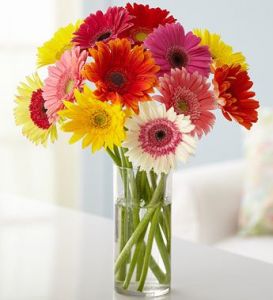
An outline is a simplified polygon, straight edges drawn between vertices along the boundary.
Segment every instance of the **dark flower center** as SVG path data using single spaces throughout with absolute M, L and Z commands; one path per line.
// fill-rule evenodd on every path
M 112 87 L 112 88 L 117 89 L 121 88 L 125 85 L 127 81 L 127 77 L 126 76 L 123 72 L 119 71 L 113 71 L 109 73 L 108 72 L 107 79 Z
M 31 119 L 36 126 L 42 129 L 48 129 L 51 125 L 48 120 L 48 118 L 46 112 L 47 111 L 44 106 L 44 100 L 42 95 L 42 91 L 43 90 L 39 89 L 38 90 L 33 92 L 31 98 L 30 106 L 29 107 L 30 115 Z
M 97 41 L 102 41 L 109 38 L 111 36 L 111 32 L 109 30 L 108 32 L 102 33 L 102 34 L 98 36 Z
M 176 68 L 181 68 L 186 66 L 188 62 L 188 57 L 185 51 L 180 47 L 173 47 L 169 49 L 167 53 L 167 59 L 171 66 L 171 67 Z
M 166 136 L 166 132 L 163 130 L 158 130 L 155 134 L 156 139 L 160 141 L 163 140 Z
M 152 143 L 154 146 L 159 147 L 163 147 L 169 143 L 172 139 L 173 135 L 171 128 L 169 128 L 167 124 L 155 124 L 149 129 L 148 133 L 149 139 L 149 143 Z
M 177 147 L 182 140 L 182 134 L 177 126 L 174 122 L 164 118 L 160 118 L 148 122 L 142 125 L 141 126 L 139 137 L 138 139 L 140 143 L 142 150 L 146 153 L 148 153 L 154 157 L 161 157 L 165 155 L 169 155 L 171 153 L 175 153 Z
M 112 73 L 110 77 L 111 77 L 111 79 L 112 83 L 120 87 L 121 86 L 124 84 L 125 80 L 124 81 L 124 77 L 121 73 L 115 72 L 113 73 Z

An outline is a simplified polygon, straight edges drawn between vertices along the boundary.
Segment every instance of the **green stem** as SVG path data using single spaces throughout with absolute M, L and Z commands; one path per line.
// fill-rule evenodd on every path
M 153 189 L 155 189 L 157 184 L 157 177 L 156 173 L 152 170 L 150 172 L 150 176 Z
M 160 228 L 158 223 L 157 229 L 156 227 L 155 237 L 158 248 L 164 264 L 166 272 L 166 280 L 168 280 L 168 278 L 170 275 L 170 257 L 167 248 L 164 243 L 161 233 Z
M 109 149 L 111 148 L 106 148 L 106 151 L 115 163 L 117 166 L 121 166 L 121 161 L 119 157 L 114 153 Z
M 168 235 L 166 236 L 167 242 L 167 247 L 169 254 L 171 250 L 171 205 L 170 205 L 163 207 L 164 215 L 164 221 L 166 225 L 165 225 L 167 229 Z
M 163 217 L 164 213 L 162 211 L 159 218 L 159 223 L 163 232 L 165 237 L 166 237 L 166 241 L 167 240 L 169 235 L 166 222 L 165 223 L 165 218 Z
M 115 144 L 114 146 L 113 150 L 114 148 L 114 152 L 116 156 L 117 157 L 118 157 L 121 162 L 121 158 L 119 149 Z
M 141 280 L 140 279 L 143 266 L 144 261 L 144 257 L 146 246 L 143 240 L 141 243 L 140 253 L 139 258 L 137 263 L 136 280 L 137 281 Z
M 158 265 L 153 257 L 154 256 L 151 256 L 150 261 L 150 262 L 149 266 L 155 276 L 160 284 L 163 284 L 166 280 L 166 276 Z
M 115 263 L 115 273 L 116 273 L 126 260 L 130 253 L 131 249 L 135 243 L 136 243 L 148 224 L 155 211 L 156 207 L 154 207 L 149 209 L 143 218 L 140 222 L 132 235 L 129 239 L 126 244 L 123 248 L 117 259 Z
M 125 215 L 125 210 L 122 206 L 121 211 L 121 213 L 119 227 L 120 225 L 119 232 L 120 233 L 119 240 L 119 251 L 122 251 L 126 243 L 125 238 L 125 232 L 124 232 L 126 224 Z M 122 281 L 125 279 L 126 267 L 126 263 L 124 263 L 120 268 L 117 276 L 118 280 Z
M 123 287 L 125 289 L 127 289 L 131 281 L 132 276 L 136 265 L 140 258 L 141 250 L 143 243 L 140 241 L 139 241 L 136 246 L 134 254 L 132 259 L 130 265 L 129 269 L 124 282 Z M 140 239 L 141 241 L 141 238 Z
M 164 194 L 163 196 L 165 185 L 166 179 L 166 175 L 162 173 L 160 180 L 154 192 L 150 202 L 149 201 L 149 206 L 151 206 L 159 202 L 163 201 Z
M 160 207 L 158 207 L 155 212 L 152 218 L 150 229 L 147 242 L 145 253 L 143 266 L 141 275 L 138 288 L 138 291 L 143 291 L 144 286 L 148 271 L 148 269 L 150 261 L 151 254 L 156 228 L 158 224 L 158 220 L 160 211 Z
M 166 280 L 166 276 L 159 266 L 155 260 L 151 254 L 151 256 L 149 266 L 154 275 L 157 279 L 160 284 L 163 284 Z M 139 281 L 140 279 L 144 261 L 144 257 L 145 253 L 146 245 L 144 241 L 142 241 L 142 246 L 140 250 L 139 258 L 137 262 L 137 268 L 136 277 L 136 281 Z

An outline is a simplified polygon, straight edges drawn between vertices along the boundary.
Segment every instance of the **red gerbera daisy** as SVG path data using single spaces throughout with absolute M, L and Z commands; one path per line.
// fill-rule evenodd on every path
M 129 15 L 128 11 L 124 8 L 120 7 L 110 7 L 105 14 L 101 11 L 97 11 L 96 14 L 90 14 L 84 21 L 79 28 L 74 34 L 73 42 L 74 42 L 83 49 L 90 48 L 94 46 L 96 42 L 101 41 L 107 42 L 109 40 L 117 38 L 122 32 L 126 30 L 132 26 L 131 20 L 133 17 Z
M 135 17 L 132 20 L 133 26 L 124 32 L 124 36 L 128 37 L 133 40 L 135 44 L 140 44 L 144 41 L 148 34 L 149 34 L 156 28 L 160 25 L 164 25 L 168 23 L 173 23 L 177 20 L 173 16 L 169 15 L 169 11 L 158 8 L 150 8 L 149 5 L 137 4 L 138 3 L 131 4 L 129 3 L 125 6 L 131 16 Z
M 136 112 L 138 109 L 138 102 L 150 100 L 150 95 L 148 94 L 153 92 L 153 88 L 157 81 L 156 73 L 160 69 L 155 64 L 150 51 L 145 51 L 142 46 L 137 46 L 133 47 L 128 39 L 115 39 L 106 44 L 102 42 L 98 42 L 94 48 L 90 49 L 90 53 L 94 60 L 95 61 L 85 65 L 83 73 L 86 78 L 91 81 L 94 82 L 97 88 L 94 93 L 98 97 L 103 101 L 112 100 L 113 103 L 120 103 L 124 106 L 131 108 Z
M 253 84 L 247 72 L 247 71 L 242 70 L 241 65 L 233 65 L 231 66 L 225 65 L 220 67 L 215 70 L 213 82 L 216 94 L 218 97 L 218 102 L 219 106 L 222 110 L 223 115 L 230 121 L 233 119 L 246 128 L 250 129 L 253 123 L 257 122 L 258 118 L 258 114 L 256 110 L 259 106 L 259 102 L 252 98 L 256 96 L 254 92 L 249 90 Z

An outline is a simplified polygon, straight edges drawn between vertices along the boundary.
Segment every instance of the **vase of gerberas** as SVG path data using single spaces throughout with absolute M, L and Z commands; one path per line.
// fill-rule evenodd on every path
M 46 80 L 41 79 L 37 72 L 20 85 L 16 99 L 15 117 L 17 125 L 21 125 L 23 134 L 36 144 L 46 145 L 48 141 L 55 142 L 59 128 L 72 134 L 71 143 L 81 140 L 83 148 L 90 147 L 93 153 L 103 148 L 109 155 L 115 164 L 115 247 L 114 274 L 116 290 L 120 293 L 157 296 L 167 293 L 170 288 L 171 272 L 171 174 L 178 160 L 185 162 L 195 152 L 196 142 L 211 130 L 215 121 L 213 110 L 220 109 L 229 121 L 234 120 L 249 130 L 257 119 L 258 101 L 254 99 L 255 93 L 251 91 L 252 84 L 247 71 L 247 65 L 244 56 L 222 41 L 219 35 L 211 33 L 207 30 L 196 30 L 185 33 L 184 27 L 171 16 L 168 11 L 139 4 L 128 4 L 124 7 L 110 7 L 105 13 L 101 11 L 91 14 L 85 19 L 69 25 L 58 30 L 51 39 L 38 48 L 37 57 L 37 64 L 39 68 L 47 66 Z M 213 80 L 210 84 L 210 73 Z

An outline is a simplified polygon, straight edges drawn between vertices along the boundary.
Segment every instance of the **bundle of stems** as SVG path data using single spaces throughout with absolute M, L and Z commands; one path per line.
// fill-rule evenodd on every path
M 170 284 L 170 267 L 171 233 L 170 205 L 166 205 L 166 185 L 167 175 L 163 173 L 158 175 L 152 171 L 148 172 L 133 169 L 132 165 L 128 160 L 125 154 L 127 150 L 121 147 L 115 147 L 113 150 L 107 149 L 107 151 L 117 166 L 122 180 L 124 193 L 123 198 L 124 203 L 120 208 L 118 222 L 119 229 L 118 254 L 115 261 L 115 273 L 116 281 L 121 283 L 124 289 L 128 289 L 133 278 L 135 276 L 134 282 L 137 282 L 137 289 L 140 293 L 144 290 L 148 272 L 150 269 L 157 281 L 161 284 Z M 152 254 L 153 244 L 155 243 L 164 266 L 164 271 Z M 139 212 L 145 208 L 144 216 Z

